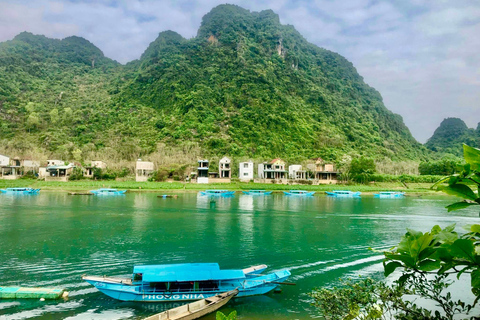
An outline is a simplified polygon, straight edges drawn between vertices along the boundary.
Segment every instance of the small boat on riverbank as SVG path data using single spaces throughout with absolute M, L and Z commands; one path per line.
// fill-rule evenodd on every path
M 9 194 L 38 194 L 40 191 L 40 189 L 27 188 L 25 187 L 21 187 L 19 188 L 12 188 L 0 189 L 1 194 L 2 193 Z
M 215 190 L 209 190 L 201 191 L 200 193 L 201 195 L 214 196 L 231 196 L 235 194 L 235 191 L 223 190 L 219 190 L 213 189 Z
M 109 188 L 99 188 L 101 189 L 93 190 L 88 191 L 92 193 L 95 195 L 121 195 L 125 194 L 127 190 L 120 190 Z
M 400 198 L 404 197 L 405 193 L 406 192 L 400 192 L 390 191 L 386 191 L 388 192 L 384 192 L 374 193 L 374 197 L 379 198 Z
M 251 195 L 269 195 L 274 191 L 258 190 L 249 190 L 247 191 L 243 191 L 244 194 Z
M 239 289 L 235 289 L 230 291 L 216 295 L 212 297 L 200 300 L 175 308 L 168 310 L 150 317 L 145 318 L 144 320 L 192 320 L 197 319 L 203 316 L 213 312 L 219 309 L 230 301 L 233 297 L 239 293 Z
M 175 195 L 171 195 L 163 194 L 164 195 L 159 195 L 156 197 L 165 199 L 168 198 L 175 198 L 175 199 L 179 196 Z
M 65 289 L 55 288 L 35 288 L 27 287 L 5 286 L 0 286 L 0 299 L 58 299 L 62 297 L 64 298 L 68 297 L 68 292 L 65 291 Z
M 126 301 L 156 302 L 167 301 L 184 301 L 204 299 L 238 288 L 239 292 L 237 296 L 240 297 L 264 294 L 271 291 L 288 279 L 291 274 L 289 270 L 285 269 L 265 274 L 261 273 L 267 268 L 266 264 L 243 269 L 221 270 L 217 263 L 185 263 L 181 264 L 151 265 L 134 266 L 132 278 L 121 278 L 102 276 L 85 276 L 81 278 L 94 286 L 103 293 L 115 299 Z
M 329 196 L 338 197 L 360 197 L 361 193 L 362 192 L 354 192 L 347 190 L 336 190 L 329 192 L 327 190 L 326 194 Z
M 288 191 L 284 191 L 284 194 L 290 196 L 313 196 L 315 193 L 315 191 L 311 191 L 311 192 L 304 190 L 290 190 L 287 192 Z

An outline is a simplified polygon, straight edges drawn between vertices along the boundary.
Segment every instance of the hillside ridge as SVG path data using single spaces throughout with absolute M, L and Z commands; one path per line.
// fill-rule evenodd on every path
M 424 159 L 427 155 L 426 149 L 414 139 L 400 116 L 389 111 L 384 105 L 380 93 L 365 83 L 351 62 L 338 54 L 311 44 L 291 26 L 280 24 L 279 16 L 270 10 L 252 12 L 234 5 L 219 5 L 204 16 L 196 38 L 186 39 L 174 31 L 162 31 L 138 59 L 123 65 L 103 56 L 102 52 L 87 40 L 72 36 L 59 41 L 23 32 L 12 40 L 0 44 L 0 72 L 5 75 L 0 81 L 0 108 L 0 139 L 4 150 L 19 153 L 33 152 L 83 160 L 94 157 L 108 157 L 119 161 L 146 156 L 159 151 L 160 146 L 170 146 L 179 154 L 187 152 L 205 156 L 222 154 L 238 157 L 301 159 L 319 157 L 337 161 L 346 154 L 372 156 L 376 158 L 405 159 Z

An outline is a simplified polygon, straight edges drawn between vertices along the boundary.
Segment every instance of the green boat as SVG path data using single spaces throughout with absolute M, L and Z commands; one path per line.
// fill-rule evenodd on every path
M 32 288 L 24 287 L 4 286 L 0 286 L 0 299 L 58 299 L 62 297 L 66 298 L 68 296 L 68 292 L 65 291 L 65 289 L 55 288 Z

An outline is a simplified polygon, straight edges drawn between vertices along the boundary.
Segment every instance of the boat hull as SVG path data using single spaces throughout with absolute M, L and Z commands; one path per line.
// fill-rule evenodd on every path
M 329 196 L 336 197 L 360 197 L 361 193 L 362 192 L 357 192 L 341 193 L 331 192 L 327 192 L 325 193 Z
M 91 276 L 84 276 L 83 279 L 111 298 L 123 301 L 148 302 L 159 302 L 188 301 L 204 299 L 238 288 L 239 292 L 236 297 L 242 297 L 265 294 L 273 290 L 277 287 L 279 282 L 285 282 L 291 274 L 287 269 L 264 275 L 255 275 L 253 274 L 245 279 L 238 279 L 223 281 L 217 290 L 213 291 L 168 292 L 162 291 L 155 292 L 153 291 L 144 291 L 141 284 L 131 284 L 127 278 L 125 282 L 117 281 L 111 281 L 107 278 Z
M 400 198 L 404 197 L 404 194 L 406 193 L 401 192 L 400 193 L 384 194 L 374 194 L 374 197 L 379 198 Z
M 8 189 L 0 189 L 0 192 L 5 194 L 14 195 L 21 195 L 34 194 L 38 194 L 40 191 L 40 189 L 33 189 L 29 188 L 22 190 L 13 190 L 6 188 Z
M 296 193 L 288 192 L 284 191 L 284 194 L 290 196 L 313 196 L 315 193 L 315 191 L 311 192 L 301 193 Z
M 214 193 L 207 192 L 201 191 L 200 194 L 206 196 L 233 196 L 235 192 L 235 191 L 224 192 Z
M 204 299 L 185 305 L 172 309 L 163 312 L 150 317 L 143 319 L 146 320 L 190 320 L 197 319 L 203 316 L 213 312 L 219 309 L 226 304 L 238 293 L 237 289 L 214 296 L 210 298 Z
M 89 191 L 95 195 L 124 195 L 126 192 L 126 190 L 120 190 L 112 192 L 111 191 L 109 192 L 100 191 L 94 190 Z
M 251 195 L 268 195 L 272 194 L 273 191 L 256 192 L 250 191 L 243 191 L 244 194 Z

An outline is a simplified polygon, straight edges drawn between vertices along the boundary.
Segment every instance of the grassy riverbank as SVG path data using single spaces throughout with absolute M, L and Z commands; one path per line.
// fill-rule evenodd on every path
M 361 184 L 315 185 L 294 185 L 272 184 L 245 183 L 239 182 L 226 183 L 200 184 L 177 182 L 146 182 L 124 181 L 102 181 L 84 180 L 64 182 L 49 182 L 31 179 L 21 179 L 17 180 L 0 180 L 0 188 L 17 187 L 27 187 L 38 188 L 48 191 L 85 191 L 105 187 L 121 189 L 126 189 L 130 191 L 156 191 L 179 192 L 195 192 L 199 190 L 212 189 L 224 189 L 242 191 L 240 190 L 259 189 L 278 191 L 294 189 L 298 189 L 321 192 L 335 190 L 343 190 L 347 189 L 353 191 L 370 192 L 387 191 L 391 190 L 415 193 L 432 193 L 435 191 L 430 190 L 432 183 L 409 183 L 405 184 L 398 182 L 379 182 L 366 185 Z

